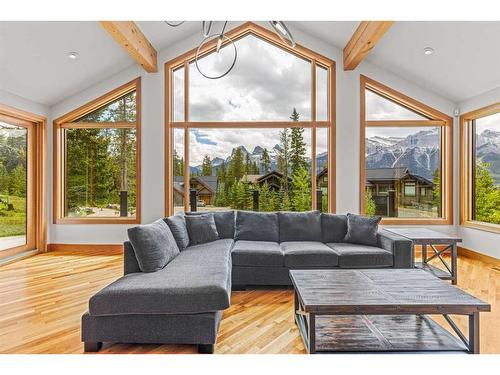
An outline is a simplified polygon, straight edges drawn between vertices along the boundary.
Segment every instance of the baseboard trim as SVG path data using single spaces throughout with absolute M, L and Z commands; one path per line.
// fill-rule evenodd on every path
M 500 267 L 500 259 L 484 254 L 478 252 L 473 250 L 471 250 L 461 246 L 458 246 L 458 255 L 468 258 L 481 261 L 486 263 L 491 264 L 496 267 Z
M 116 254 L 123 254 L 123 244 L 76 244 L 56 243 L 48 244 L 48 251 L 51 252 L 57 251 L 60 252 L 69 252 L 73 253 L 78 252 L 93 254 L 105 254 L 109 255 Z

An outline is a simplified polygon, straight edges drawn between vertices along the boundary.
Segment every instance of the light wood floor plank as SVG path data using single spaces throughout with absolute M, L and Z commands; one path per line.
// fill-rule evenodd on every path
M 0 353 L 82 353 L 83 346 L 80 340 L 80 317 L 87 309 L 89 297 L 106 285 L 122 275 L 123 266 L 121 254 L 104 255 L 97 251 L 76 251 L 59 251 L 42 254 L 0 267 Z M 233 292 L 231 307 L 225 311 L 219 333 L 216 353 L 306 353 L 293 318 L 293 293 L 291 288 L 261 288 L 244 291 Z M 500 353 L 500 271 L 482 261 L 459 257 L 459 287 L 492 305 L 492 312 L 481 314 L 481 353 Z M 155 345 L 107 344 L 99 353 L 196 353 L 196 347 L 188 345 Z M 467 318 L 457 318 L 458 325 L 466 332 Z M 436 317 L 439 322 L 446 326 L 444 319 Z

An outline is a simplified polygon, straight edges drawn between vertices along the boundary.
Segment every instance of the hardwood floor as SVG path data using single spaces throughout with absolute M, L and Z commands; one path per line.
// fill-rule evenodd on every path
M 49 252 L 0 267 L 0 353 L 82 353 L 83 346 L 80 340 L 80 317 L 87 308 L 88 298 L 101 288 L 122 275 L 122 255 L 115 253 L 107 255 L 78 250 Z M 216 353 L 306 353 L 293 319 L 293 294 L 291 289 L 256 289 L 232 293 L 232 306 L 225 311 L 219 332 Z M 477 260 L 459 257 L 459 287 L 492 304 L 492 312 L 481 314 L 481 353 L 500 353 L 500 269 Z M 107 344 L 99 353 L 195 353 L 195 346 L 165 345 L 149 345 Z M 462 330 L 467 328 L 466 318 L 457 320 Z M 437 319 L 445 326 L 444 319 Z

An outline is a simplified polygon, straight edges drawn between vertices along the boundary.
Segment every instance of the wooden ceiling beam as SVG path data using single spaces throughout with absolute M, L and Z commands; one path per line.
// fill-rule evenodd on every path
M 143 67 L 146 72 L 150 73 L 158 71 L 157 66 L 157 52 L 135 22 L 131 21 L 100 21 L 101 25 L 126 52 L 139 64 Z
M 354 70 L 374 47 L 392 25 L 394 21 L 362 21 L 343 50 L 343 56 L 344 70 L 347 71 Z

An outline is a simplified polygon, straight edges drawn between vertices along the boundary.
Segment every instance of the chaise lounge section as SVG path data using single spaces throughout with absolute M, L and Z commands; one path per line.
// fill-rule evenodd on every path
M 220 321 L 224 310 L 230 306 L 231 290 L 239 290 L 254 286 L 290 286 L 289 269 L 354 268 L 377 268 L 382 267 L 405 268 L 413 267 L 412 242 L 382 229 L 375 233 L 373 246 L 343 242 L 348 232 L 348 216 L 342 215 L 322 214 L 316 211 L 297 213 L 288 212 L 266 213 L 225 211 L 206 214 L 210 216 L 217 238 L 209 242 L 198 244 L 194 237 L 205 231 L 203 227 L 196 227 L 196 233 L 190 232 L 183 225 L 196 213 L 188 213 L 164 219 L 169 225 L 161 230 L 169 230 L 175 239 L 174 244 L 179 251 L 164 267 L 153 272 L 144 272 L 141 268 L 143 253 L 127 240 L 124 245 L 124 275 L 94 295 L 89 302 L 89 311 L 82 316 L 82 340 L 85 344 L 85 351 L 98 351 L 103 342 L 123 343 L 196 344 L 200 353 L 213 353 Z

